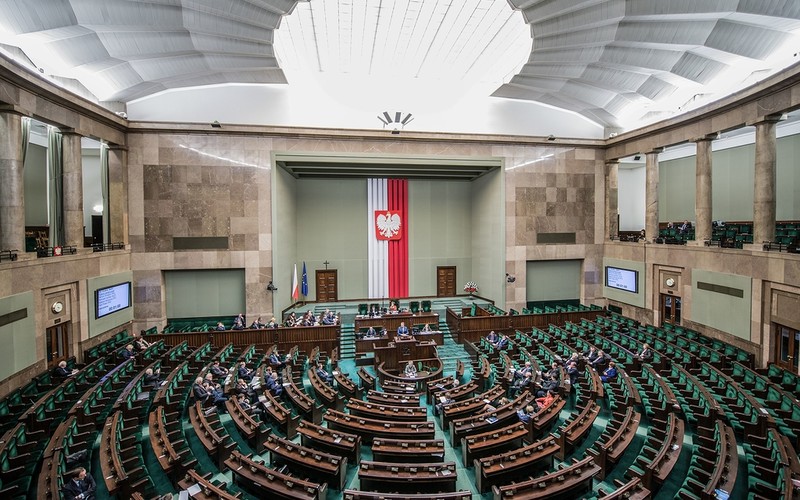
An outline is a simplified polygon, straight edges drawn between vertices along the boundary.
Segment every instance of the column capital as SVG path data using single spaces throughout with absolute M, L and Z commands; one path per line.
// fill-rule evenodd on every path
M 698 143 L 697 142 L 711 141 L 715 140 L 719 138 L 720 134 L 719 132 L 715 132 L 715 133 L 708 134 L 690 139 L 691 143 L 692 142 Z
M 777 123 L 783 121 L 787 119 L 787 114 L 783 113 L 774 113 L 776 114 L 763 115 L 758 117 L 752 121 L 746 123 L 746 125 L 751 126 L 767 123 Z
M 82 136 L 81 134 L 77 132 L 74 128 L 68 127 L 62 127 L 64 128 L 59 127 L 59 131 L 61 132 L 62 136 Z
M 663 147 L 658 147 L 654 148 L 650 151 L 644 152 L 645 155 L 650 155 L 659 154 L 663 152 L 665 148 Z
M 10 104 L 0 104 L 0 113 L 5 113 L 14 114 L 22 116 L 32 116 L 19 106 Z
M 113 143 L 107 143 L 107 148 L 108 146 L 109 151 L 122 151 L 126 152 L 129 151 L 129 147 L 125 145 L 121 145 Z

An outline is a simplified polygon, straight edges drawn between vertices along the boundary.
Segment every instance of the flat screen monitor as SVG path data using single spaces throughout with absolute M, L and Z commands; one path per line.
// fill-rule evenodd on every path
M 125 282 L 108 287 L 97 289 L 95 293 L 96 317 L 98 319 L 108 315 L 127 308 L 131 306 L 131 282 Z
M 605 266 L 605 284 L 607 287 L 634 293 L 638 293 L 638 271 L 610 266 Z

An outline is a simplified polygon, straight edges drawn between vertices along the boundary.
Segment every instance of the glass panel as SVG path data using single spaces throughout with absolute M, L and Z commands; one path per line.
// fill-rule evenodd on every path
M 53 360 L 54 350 L 53 348 L 55 343 L 53 342 L 54 329 L 51 328 L 46 330 L 46 355 L 48 363 Z
M 664 316 L 663 321 L 672 321 L 672 297 L 668 296 L 664 296 L 664 303 L 663 314 Z
M 681 315 L 681 298 L 677 297 L 675 298 L 675 302 L 674 319 L 675 323 L 680 323 Z
M 792 364 L 796 372 L 800 362 L 800 332 L 794 331 L 794 344 Z
M 779 360 L 786 363 L 790 354 L 790 350 L 789 345 L 790 339 L 789 330 L 780 326 L 780 330 L 779 351 L 778 356 Z

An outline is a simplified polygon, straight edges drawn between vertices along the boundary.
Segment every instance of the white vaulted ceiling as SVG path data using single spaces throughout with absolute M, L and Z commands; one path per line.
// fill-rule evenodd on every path
M 292 87 L 307 79 L 337 80 L 336 100 L 356 106 L 365 99 L 363 87 L 353 83 L 377 77 L 419 97 L 428 89 L 442 101 L 469 92 L 509 104 L 532 102 L 577 113 L 606 129 L 628 129 L 676 114 L 736 91 L 794 63 L 800 47 L 800 0 L 311 0 L 305 3 L 292 0 L 5 0 L 0 3 L 0 50 L 60 83 L 72 83 L 72 89 L 84 89 L 99 101 L 137 102 L 170 90 L 219 87 L 222 83 Z M 419 116 L 426 109 L 412 109 Z M 464 115 L 452 114 L 463 123 Z

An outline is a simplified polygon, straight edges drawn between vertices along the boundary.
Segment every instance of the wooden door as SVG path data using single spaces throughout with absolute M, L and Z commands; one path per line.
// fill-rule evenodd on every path
M 65 360 L 70 356 L 68 337 L 70 326 L 70 322 L 66 322 L 46 329 L 46 340 L 47 358 L 48 370 L 56 367 L 60 361 Z
M 797 374 L 800 361 L 800 331 L 779 324 L 775 324 L 776 344 L 776 353 L 775 362 L 778 366 Z
M 661 294 L 660 305 L 661 303 L 661 319 L 662 325 L 667 323 L 675 325 L 679 325 L 681 320 L 681 297 L 668 294 Z
M 437 266 L 437 297 L 447 297 L 456 295 L 456 266 Z
M 334 302 L 338 300 L 338 279 L 337 270 L 316 270 L 316 298 L 317 302 Z

